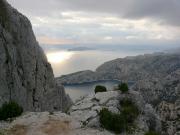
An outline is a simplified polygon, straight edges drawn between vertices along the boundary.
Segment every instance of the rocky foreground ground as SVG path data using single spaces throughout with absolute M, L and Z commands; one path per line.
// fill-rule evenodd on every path
M 159 116 L 150 104 L 146 104 L 141 95 L 137 92 L 131 90 L 129 93 L 123 94 L 119 91 L 111 91 L 94 94 L 88 96 L 81 99 L 74 104 L 69 110 L 67 114 L 59 112 L 27 112 L 10 123 L 5 122 L 1 122 L 1 131 L 3 135 L 113 135 L 114 133 L 106 130 L 101 127 L 99 120 L 99 113 L 102 108 L 106 108 L 110 111 L 114 113 L 120 113 L 121 107 L 119 104 L 120 101 L 126 98 L 131 99 L 137 106 L 140 111 L 140 115 L 138 117 L 135 121 L 136 126 L 133 131 L 130 135 L 142 135 L 149 130 L 149 128 L 153 126 L 154 130 L 161 132 L 162 128 L 161 116 L 164 118 L 170 115 L 175 115 L 162 112 L 162 108 Z M 176 131 L 172 129 L 168 135 L 174 135 Z M 167 110 L 167 104 L 166 107 L 162 103 L 161 108 L 162 106 Z M 179 135 L 178 131 L 175 135 Z M 168 125 L 171 126 L 173 129 L 172 125 Z
M 150 105 L 146 103 L 140 93 L 132 90 L 131 89 L 128 93 L 124 94 L 119 91 L 114 91 L 102 92 L 95 94 L 89 95 L 80 99 L 71 107 L 67 113 L 57 112 L 27 112 L 22 115 L 11 122 L 1 122 L 0 126 L 2 135 L 111 135 L 116 134 L 106 130 L 101 127 L 99 120 L 99 113 L 103 108 L 107 108 L 110 111 L 114 113 L 120 113 L 121 109 L 119 102 L 124 99 L 129 99 L 133 101 L 136 105 L 140 111 L 140 115 L 138 117 L 134 122 L 136 126 L 132 131 L 132 133 L 126 133 L 126 135 L 144 135 L 150 128 L 154 128 L 155 131 L 160 132 L 164 135 L 180 135 L 180 125 L 179 121 L 180 111 L 180 104 L 174 104 L 163 102 L 155 109 Z

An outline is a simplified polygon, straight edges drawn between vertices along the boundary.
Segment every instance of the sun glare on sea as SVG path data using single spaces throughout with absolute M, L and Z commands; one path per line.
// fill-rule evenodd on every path
M 73 53 L 72 52 L 68 52 L 62 51 L 61 52 L 57 52 L 47 53 L 47 57 L 49 62 L 52 63 L 61 63 L 66 60 L 72 57 Z

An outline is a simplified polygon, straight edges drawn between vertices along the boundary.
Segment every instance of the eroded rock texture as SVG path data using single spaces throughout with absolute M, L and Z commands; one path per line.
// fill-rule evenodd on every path
M 64 87 L 56 85 L 51 65 L 47 61 L 46 57 L 43 51 L 40 47 L 34 35 L 30 21 L 26 17 L 21 14 L 15 9 L 10 6 L 5 0 L 0 0 L 0 105 L 6 101 L 13 100 L 19 103 L 26 110 L 36 111 L 53 110 L 65 110 L 65 105 L 69 105 L 69 100 L 64 91 Z

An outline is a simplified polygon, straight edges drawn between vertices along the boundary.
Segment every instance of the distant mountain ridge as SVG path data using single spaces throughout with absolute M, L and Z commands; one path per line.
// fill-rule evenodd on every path
M 106 79 L 112 80 L 116 79 L 124 81 L 135 81 L 135 84 L 129 89 L 139 92 L 143 98 L 145 102 L 151 104 L 156 110 L 162 123 L 162 135 L 178 135 L 180 132 L 179 126 L 180 124 L 179 117 L 180 119 L 180 53 L 156 53 L 149 55 L 142 55 L 134 57 L 129 57 L 116 59 L 105 63 L 98 67 L 95 72 L 87 70 L 88 71 L 83 71 L 63 76 L 59 78 L 56 78 L 57 82 L 61 84 L 81 83 L 101 80 Z
M 67 75 L 64 75 L 61 77 L 55 79 L 60 83 L 65 84 L 76 83 L 80 83 L 94 81 L 110 79 L 113 80 L 115 79 L 127 81 L 137 81 L 146 78 L 159 78 L 164 77 L 171 73 L 172 72 L 177 70 L 180 69 L 180 56 L 179 54 L 175 54 L 157 53 L 158 54 L 153 54 L 141 55 L 133 57 L 129 57 L 116 59 L 105 63 L 98 67 L 95 72 L 88 70 L 75 73 Z
M 180 79 L 178 75 L 179 75 L 180 67 L 180 54 L 179 54 L 154 53 L 156 54 L 141 55 L 133 57 L 129 57 L 116 59 L 105 63 L 98 67 L 95 72 L 88 70 L 62 76 L 63 77 L 56 78 L 56 81 L 60 84 L 78 84 L 88 82 L 103 80 L 112 80 L 131 81 L 135 82 L 134 88 L 133 89 L 137 91 L 140 91 L 143 96 L 147 102 L 154 104 L 156 104 L 163 100 L 170 102 L 174 102 L 179 98 L 180 92 Z

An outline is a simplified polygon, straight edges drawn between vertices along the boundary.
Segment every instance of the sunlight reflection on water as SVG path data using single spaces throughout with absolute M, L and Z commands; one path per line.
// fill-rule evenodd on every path
M 89 51 L 73 51 L 75 52 L 67 51 L 62 51 L 56 52 L 58 51 L 48 53 L 47 51 L 47 57 L 52 66 L 54 73 L 56 77 L 67 74 L 79 71 L 86 70 L 94 70 L 100 65 L 107 61 L 112 60 L 118 58 L 122 58 L 126 56 L 134 56 L 143 53 L 138 52 L 134 52 L 108 51 L 91 50 Z
M 66 60 L 70 59 L 72 57 L 73 53 L 74 52 L 60 51 L 59 52 L 55 52 L 47 53 L 47 57 L 49 62 L 51 63 L 58 64 L 64 62 Z

